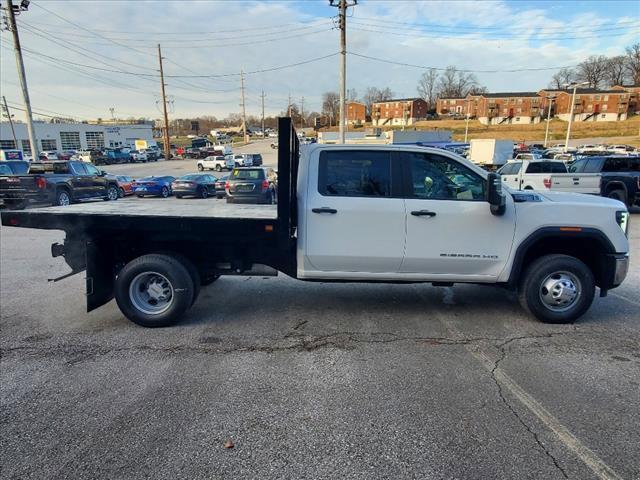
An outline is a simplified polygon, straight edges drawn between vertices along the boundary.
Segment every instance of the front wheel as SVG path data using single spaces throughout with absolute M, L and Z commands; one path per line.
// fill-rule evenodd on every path
M 215 169 L 217 172 L 221 172 L 222 171 L 222 167 L 220 165 L 216 165 L 215 168 Z
M 203 170 L 204 172 L 204 168 L 202 164 L 198 164 L 197 167 L 198 170 L 202 172 Z
M 621 189 L 616 189 L 618 190 L 613 190 L 607 194 L 608 198 L 610 198 L 621 201 L 627 205 L 627 195 L 625 191 Z
M 113 185 L 112 185 L 108 187 L 107 191 L 107 195 L 105 199 L 105 200 L 112 201 L 116 200 L 121 197 L 120 196 L 119 188 Z
M 544 323 L 562 324 L 572 323 L 586 312 L 592 304 L 595 294 L 595 280 L 592 272 L 582 261 L 574 257 L 564 255 L 555 254 L 543 256 L 534 261 L 526 270 L 521 281 L 519 291 L 519 299 L 522 307 Z
M 170 194 L 169 189 L 167 187 L 163 187 L 161 191 L 161 195 L 163 198 L 167 198 Z
M 199 196 L 203 199 L 209 198 L 208 197 L 208 191 L 206 187 L 203 187 L 199 193 Z
M 71 197 L 68 191 L 63 189 L 62 189 L 56 192 L 56 196 L 55 201 L 55 206 L 67 206 L 71 204 Z
M 163 327 L 175 324 L 191 305 L 194 295 L 194 284 L 188 268 L 178 259 L 170 255 L 154 254 L 148 254 L 137 258 L 131 261 L 121 270 L 116 279 L 115 286 L 115 297 L 118 305 L 123 314 L 134 323 L 146 327 Z
M 121 187 L 120 186 L 118 194 L 119 198 L 124 198 L 125 196 L 125 192 L 123 188 Z

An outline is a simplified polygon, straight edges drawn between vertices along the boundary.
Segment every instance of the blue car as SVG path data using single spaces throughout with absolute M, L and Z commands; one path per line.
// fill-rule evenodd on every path
M 150 176 L 138 179 L 133 184 L 133 193 L 141 198 L 145 196 L 157 196 L 166 198 L 173 194 L 171 184 L 176 178 L 172 176 Z

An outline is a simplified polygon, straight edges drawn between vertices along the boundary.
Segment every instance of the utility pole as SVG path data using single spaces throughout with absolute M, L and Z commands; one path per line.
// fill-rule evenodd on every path
M 568 125 L 565 143 L 564 150 L 565 154 L 568 150 L 568 145 L 570 137 L 572 123 L 573 121 L 576 92 L 578 87 L 590 84 L 587 82 L 583 82 L 579 83 L 573 82 L 572 83 L 562 85 L 568 88 L 573 88 L 573 91 L 571 101 L 570 115 Z
M 467 108 L 466 109 L 466 119 L 465 130 L 464 143 L 467 143 L 468 135 L 468 131 L 470 115 L 469 109 L 470 99 L 466 99 Z
M 109 110 L 110 111 L 112 120 L 116 120 L 115 119 L 114 113 L 115 109 L 114 107 L 110 107 Z
M 19 77 L 24 100 L 26 119 L 32 159 L 37 160 L 39 156 L 38 146 L 33 123 L 33 118 L 28 90 L 25 71 L 17 25 L 15 17 L 15 14 L 28 9 L 28 3 L 21 2 L 20 6 L 14 8 L 12 0 L 7 0 L 7 5 L 6 9 L 8 14 L 10 28 L 13 36 L 17 67 Z
M 304 95 L 301 99 L 301 112 L 300 110 L 301 118 L 301 129 L 305 128 L 304 127 Z
M 261 96 L 262 111 L 261 124 L 262 137 L 264 138 L 265 136 L 265 122 L 264 117 L 265 119 L 264 108 L 264 102 L 265 96 L 264 91 L 262 91 Z
M 2 98 L 4 106 L 4 111 L 5 111 L 9 121 L 14 141 L 14 146 L 16 149 L 20 149 L 18 145 L 18 143 L 15 131 L 12 117 L 8 107 L 7 104 L 5 96 L 3 94 Z
M 547 145 L 549 132 L 550 117 L 552 104 L 553 104 L 553 100 L 557 97 L 555 96 L 550 96 L 546 97 L 549 103 L 548 107 L 547 118 L 545 134 L 544 147 L 548 146 Z
M 164 133 L 163 131 L 164 146 L 165 160 L 169 161 L 170 157 L 170 151 L 169 128 L 167 106 L 165 87 L 164 77 L 163 70 L 163 66 L 160 43 L 158 46 L 158 51 L 160 71 L 161 83 L 161 88 L 163 108 L 164 120 Z
M 244 78 L 244 74 L 242 69 L 240 74 L 241 80 L 241 100 L 243 128 L 243 141 L 246 145 L 247 141 L 247 133 L 246 116 L 245 99 Z
M 344 144 L 345 142 L 345 127 L 346 123 L 345 114 L 346 86 L 346 12 L 348 7 L 357 5 L 357 0 L 353 0 L 353 3 L 350 3 L 346 0 L 330 0 L 330 6 L 337 6 L 339 10 L 340 47 L 340 83 L 339 88 L 340 98 L 339 143 Z
M 291 119 L 291 95 L 289 92 L 288 99 L 288 115 Z

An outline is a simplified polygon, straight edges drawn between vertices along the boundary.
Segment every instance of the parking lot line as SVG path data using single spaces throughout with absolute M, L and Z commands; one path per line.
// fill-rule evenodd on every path
M 538 401 L 521 387 L 498 366 L 498 362 L 491 360 L 487 354 L 474 345 L 466 344 L 465 349 L 487 370 L 491 373 L 499 387 L 507 390 L 514 396 L 549 429 L 554 433 L 564 446 L 570 450 L 589 468 L 602 480 L 622 480 L 621 476 L 617 473 L 590 449 L 585 445 Z M 464 340 L 465 336 L 454 326 L 440 317 L 441 322 L 449 332 L 453 336 L 460 340 Z
M 608 294 L 622 300 L 624 300 L 634 305 L 639 306 L 640 306 L 640 302 L 635 301 L 628 298 L 619 294 L 618 294 L 610 292 Z

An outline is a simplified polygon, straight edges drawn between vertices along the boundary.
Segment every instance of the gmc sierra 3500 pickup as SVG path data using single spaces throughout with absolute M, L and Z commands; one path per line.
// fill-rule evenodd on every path
M 52 245 L 53 257 L 62 255 L 74 273 L 86 270 L 87 306 L 89 311 L 115 298 L 123 314 L 135 323 L 152 328 L 176 323 L 197 298 L 201 286 L 214 282 L 220 275 L 276 275 L 279 271 L 299 280 L 330 282 L 428 282 L 439 287 L 456 283 L 492 284 L 517 291 L 523 307 L 543 322 L 560 323 L 573 322 L 590 308 L 598 286 L 601 296 L 624 281 L 628 267 L 628 213 L 625 205 L 617 200 L 570 193 L 522 192 L 503 189 L 499 175 L 485 171 L 461 157 L 441 149 L 392 145 L 309 145 L 300 154 L 297 136 L 289 118 L 279 119 L 278 205 L 213 205 L 189 201 L 177 202 L 166 211 L 150 207 L 143 202 L 122 202 L 2 212 L 2 224 L 8 226 L 65 230 L 65 243 Z

